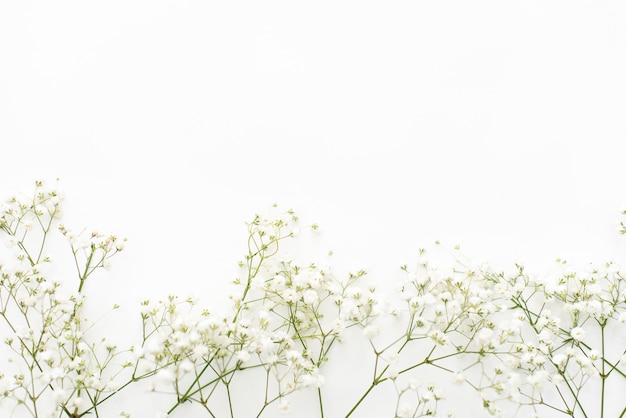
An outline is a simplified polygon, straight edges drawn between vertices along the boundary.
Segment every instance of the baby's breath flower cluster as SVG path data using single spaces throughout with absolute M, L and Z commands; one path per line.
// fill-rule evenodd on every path
M 401 267 L 406 276 L 401 283 L 398 294 L 402 304 L 391 311 L 398 321 L 393 328 L 398 334 L 386 335 L 372 339 L 371 344 L 375 355 L 373 375 L 370 385 L 346 416 L 352 415 L 373 389 L 381 383 L 391 381 L 396 389 L 398 400 L 395 416 L 433 416 L 437 414 L 437 405 L 445 395 L 444 389 L 429 381 L 422 381 L 422 374 L 438 370 L 451 373 L 457 381 L 466 381 L 463 373 L 475 366 L 482 366 L 486 356 L 499 354 L 512 335 L 506 322 L 497 321 L 497 317 L 506 316 L 509 297 L 506 287 L 501 284 L 491 275 L 480 270 L 459 265 L 447 271 L 433 267 L 427 260 L 425 250 L 421 250 L 417 265 L 411 269 L 407 266 Z M 399 403 L 410 393 L 415 395 L 413 403 Z M 466 363 L 460 372 L 454 370 L 459 358 Z
M 567 416 L 603 416 L 608 406 L 607 389 L 611 384 L 623 391 L 626 384 L 626 280 L 613 262 L 598 266 L 590 265 L 584 272 L 575 272 L 565 261 L 557 260 L 557 268 L 555 272 L 544 277 L 534 277 L 526 273 L 523 266 L 518 265 L 514 274 L 500 274 L 498 279 L 508 284 L 511 294 L 511 310 L 515 313 L 514 326 L 519 340 L 506 355 L 498 373 L 491 376 L 498 394 L 539 415 L 544 411 L 559 412 Z M 622 400 L 612 400 L 613 407 L 622 403 L 617 412 L 623 417 L 626 413 L 626 403 Z
M 519 263 L 511 273 L 497 272 L 487 265 L 473 266 L 455 255 L 452 269 L 444 271 L 430 266 L 422 249 L 416 268 L 401 267 L 407 276 L 401 285 L 399 294 L 406 305 L 393 311 L 404 328 L 396 338 L 372 339 L 372 346 L 375 356 L 372 381 L 347 416 L 352 414 L 376 386 L 384 382 L 392 382 L 397 392 L 396 417 L 437 416 L 437 401 L 443 398 L 443 390 L 428 382 L 420 383 L 424 372 L 442 371 L 449 373 L 455 382 L 470 385 L 480 396 L 483 407 L 490 415 L 498 417 L 521 416 L 554 416 L 558 414 L 575 417 L 607 416 L 608 411 L 626 417 L 626 401 L 609 397 L 609 388 L 622 393 L 626 387 L 626 279 L 613 262 L 598 266 L 591 265 L 582 273 L 574 271 L 563 261 L 557 260 L 559 270 L 545 276 L 531 276 Z M 406 395 L 414 392 L 413 402 L 404 401 Z
M 400 289 L 400 294 L 407 306 L 394 312 L 399 317 L 404 314 L 405 333 L 385 344 L 372 340 L 375 357 L 373 378 L 369 387 L 348 414 L 352 414 L 373 388 L 385 381 L 392 381 L 398 396 L 395 416 L 436 416 L 437 401 L 443 396 L 432 393 L 435 386 L 427 383 L 426 397 L 420 397 L 419 390 L 415 402 L 400 404 L 400 399 L 417 387 L 418 369 L 426 368 L 449 372 L 457 383 L 469 384 L 481 397 L 483 407 L 491 416 L 553 416 L 557 414 L 575 417 L 605 416 L 610 411 L 626 417 L 626 402 L 622 399 L 613 399 L 608 396 L 609 388 L 623 392 L 626 387 L 626 279 L 613 262 L 598 266 L 590 265 L 582 273 L 574 271 L 563 261 L 557 260 L 559 271 L 543 276 L 535 277 L 527 273 L 522 265 L 517 264 L 513 272 L 497 272 L 486 265 L 473 267 L 455 257 L 455 267 L 445 272 L 430 267 L 427 261 L 421 260 L 415 269 L 401 268 L 408 274 Z M 405 374 L 404 386 L 399 382 Z M 420 260 L 426 255 L 422 250 Z
M 362 385 L 362 392 L 340 416 L 363 416 L 367 399 L 383 384 L 396 395 L 388 401 L 389 414 L 397 418 L 442 416 L 446 397 L 450 382 L 476 393 L 476 403 L 494 417 L 558 416 L 585 417 L 626 416 L 626 401 L 609 395 L 626 390 L 626 281 L 616 264 L 590 265 L 582 273 L 559 259 L 554 270 L 545 275 L 531 275 L 521 263 L 507 273 L 465 260 L 455 249 L 448 269 L 431 264 L 428 251 L 420 250 L 416 264 L 402 266 L 397 292 L 385 297 L 367 283 L 363 269 L 336 278 L 330 268 L 297 261 L 287 255 L 285 241 L 299 234 L 297 215 L 292 211 L 280 212 L 276 206 L 248 223 L 247 250 L 230 296 L 231 308 L 225 315 L 200 306 L 198 300 L 171 295 L 155 301 L 145 300 L 140 304 L 141 334 L 135 345 L 122 351 L 94 331 L 93 324 L 82 314 L 88 300 L 85 283 L 97 270 L 110 268 L 110 259 L 124 248 L 124 240 L 97 232 L 75 232 L 59 223 L 62 197 L 54 188 L 37 181 L 33 196 L 14 196 L 0 208 L 0 228 L 8 251 L 0 260 L 0 324 L 7 354 L 0 362 L 0 400 L 13 404 L 16 416 L 61 417 L 101 416 L 101 404 L 139 380 L 147 390 L 172 400 L 162 417 L 187 416 L 191 409 L 194 416 L 273 416 L 278 412 L 289 412 L 295 392 L 316 397 L 320 417 L 331 415 L 324 389 L 326 367 L 337 343 L 371 346 L 370 380 L 344 384 Z M 54 229 L 67 239 L 75 270 L 74 284 L 53 279 L 52 259 L 46 246 Z
M 137 365 L 127 351 L 120 350 L 101 336 L 91 338 L 89 330 L 94 326 L 82 313 L 87 298 L 83 292 L 86 281 L 97 269 L 109 267 L 111 257 L 123 249 L 123 240 L 96 232 L 75 234 L 63 225 L 58 225 L 61 213 L 62 195 L 52 186 L 37 181 L 34 194 L 30 196 L 16 195 L 0 206 L 0 231 L 7 248 L 0 262 L 0 323 L 5 347 L 0 365 L 0 399 L 13 404 L 16 416 L 51 417 L 80 417 L 90 414 L 98 416 L 100 405 L 133 381 L 144 377 L 136 374 Z M 52 258 L 47 251 L 46 244 L 55 228 L 69 239 L 76 271 L 76 288 L 70 289 L 70 284 L 51 278 Z
M 174 366 L 159 374 L 163 377 L 156 388 L 169 384 L 171 390 L 177 394 L 177 400 L 168 413 L 172 413 L 183 403 L 191 401 L 199 405 L 211 416 L 219 416 L 216 407 L 227 404 L 229 409 L 222 414 L 237 415 L 237 407 L 234 401 L 234 383 L 251 372 L 264 381 L 257 414 L 261 415 L 270 404 L 277 403 L 279 410 L 286 412 L 289 408 L 288 394 L 307 388 L 316 389 L 322 408 L 321 386 L 325 381 L 319 370 L 328 359 L 329 351 L 335 341 L 342 341 L 345 329 L 356 326 L 366 327 L 371 318 L 377 315 L 379 302 L 373 289 L 359 286 L 364 271 L 352 272 L 345 281 L 340 281 L 329 272 L 312 263 L 302 266 L 290 259 L 283 258 L 280 242 L 295 235 L 297 218 L 292 211 L 268 217 L 258 215 L 248 225 L 248 255 L 240 264 L 243 276 L 233 281 L 239 290 L 232 297 L 232 315 L 224 317 L 205 311 L 193 314 L 193 301 L 178 302 L 174 296 L 155 304 L 145 301 L 143 317 L 149 333 L 160 327 L 160 336 L 153 340 L 146 353 L 157 368 L 169 363 Z M 221 393 L 226 399 L 213 399 Z M 248 395 L 248 405 L 254 398 Z

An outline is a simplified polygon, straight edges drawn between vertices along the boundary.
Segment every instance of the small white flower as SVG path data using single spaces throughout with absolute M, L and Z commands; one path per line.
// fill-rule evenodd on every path
M 116 391 L 120 386 L 118 382 L 113 379 L 112 379 L 107 383 L 106 388 L 107 390 L 112 391 Z
M 53 355 L 52 352 L 48 351 L 41 351 L 39 354 L 39 358 L 43 361 L 49 363 L 53 359 Z
M 567 359 L 567 356 L 563 354 L 557 354 L 553 356 L 552 360 L 555 365 L 560 368 L 564 365 Z
M 445 334 L 445 333 L 441 331 L 436 329 L 437 330 L 433 330 L 428 333 L 428 337 L 434 341 L 436 343 L 440 345 L 446 345 L 448 342 L 448 338 Z
M 416 391 L 420 388 L 422 384 L 419 380 L 415 378 L 411 378 L 409 381 L 409 388 L 414 391 Z
M 207 356 L 209 352 L 209 348 L 207 346 L 203 345 L 196 345 L 193 350 L 193 355 L 196 360 L 202 359 L 203 358 Z
M 544 356 L 539 354 L 535 356 L 533 363 L 536 366 L 542 366 L 547 360 L 548 359 Z
M 170 383 L 174 381 L 175 377 L 173 373 L 170 370 L 166 369 L 161 369 L 156 375 L 157 380 L 161 381 L 163 383 Z
M 110 271 L 112 267 L 112 264 L 110 260 L 106 259 L 102 261 L 102 266 L 105 270 Z
M 242 350 L 237 353 L 237 359 L 243 363 L 247 362 L 251 357 L 251 354 L 246 350 Z
M 325 378 L 321 375 L 317 374 L 313 374 L 311 375 L 304 375 L 302 381 L 303 379 L 303 385 L 306 387 L 312 387 L 319 388 L 324 385 L 325 381 Z
M 320 300 L 319 299 L 318 293 L 314 290 L 308 289 L 310 290 L 305 291 L 303 295 L 303 301 L 307 304 L 311 305 L 316 303 Z
M 547 380 L 548 382 L 549 374 L 546 370 L 538 370 L 533 373 L 527 377 L 527 381 L 532 385 L 540 389 Z
M 487 342 L 492 336 L 493 334 L 493 330 L 488 328 L 484 328 L 480 330 L 477 335 L 478 339 L 483 342 Z
M 294 289 L 288 288 L 289 289 L 285 289 L 282 295 L 286 302 L 291 304 L 297 302 L 299 298 L 297 293 Z
M 363 335 L 368 339 L 372 339 L 376 337 L 380 334 L 380 328 L 376 326 L 372 325 L 368 325 L 370 326 L 365 327 L 363 331 Z
M 390 365 L 391 365 L 395 364 L 398 360 L 399 355 L 395 352 L 389 351 L 391 352 L 384 352 L 381 354 L 381 358 L 385 361 Z
M 300 358 L 301 360 L 301 353 L 296 350 L 290 350 L 286 352 L 285 356 L 289 363 L 296 363 Z
M 290 404 L 289 402 L 285 400 L 281 400 L 278 406 L 279 411 L 284 414 L 285 414 L 289 413 L 290 409 Z
M 341 333 L 345 328 L 346 327 L 345 322 L 338 318 L 334 320 L 331 325 L 332 330 L 336 333 Z
M 563 377 L 559 374 L 555 374 L 550 377 L 551 382 L 555 385 L 558 385 L 564 382 L 564 381 Z
M 56 367 L 49 370 L 51 371 L 47 372 L 51 379 L 55 380 L 56 379 L 60 379 L 64 377 L 65 375 L 65 371 L 60 367 Z
M 5 246 L 9 248 L 13 248 L 17 246 L 18 242 L 19 242 L 17 238 L 13 236 L 9 236 L 4 239 Z
M 571 337 L 575 340 L 578 341 L 580 341 L 585 337 L 586 333 L 584 329 L 580 327 L 574 327 L 570 332 Z
M 194 368 L 194 364 L 189 360 L 184 360 L 180 365 L 180 370 L 184 373 L 190 373 Z
M 24 307 L 33 307 L 36 305 L 37 299 L 35 295 L 28 295 L 30 296 L 20 297 L 18 300 L 19 304 L 23 306 Z
M 402 404 L 399 409 L 398 407 L 397 413 L 397 417 L 402 418 L 409 418 L 413 416 L 413 409 L 414 409 L 411 405 L 407 404 Z
M 59 404 L 63 403 L 66 399 L 68 394 L 67 391 L 61 388 L 56 387 L 53 391 L 55 403 Z
M 362 290 L 358 287 L 355 286 L 353 287 L 348 288 L 347 292 L 346 292 L 348 297 L 354 300 L 359 300 L 362 298 L 363 294 Z

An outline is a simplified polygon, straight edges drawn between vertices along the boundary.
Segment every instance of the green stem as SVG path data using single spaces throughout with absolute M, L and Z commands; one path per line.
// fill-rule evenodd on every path
M 366 391 L 356 403 L 350 410 L 346 416 L 346 418 L 350 416 L 364 400 L 373 389 L 379 384 L 387 380 L 389 378 L 383 378 L 384 375 L 389 368 L 389 364 L 385 366 L 377 376 L 376 373 L 376 369 L 378 365 L 378 359 L 381 353 L 377 351 L 374 372 L 374 378 L 370 386 Z M 411 340 L 408 337 L 399 348 L 397 351 L 397 355 L 404 349 Z
M 88 272 L 95 250 L 92 246 L 92 249 L 86 262 L 85 269 L 82 275 L 81 274 L 79 278 L 80 280 L 80 285 L 79 283 L 78 293 L 81 293 L 85 282 L 89 274 Z
M 354 412 L 363 401 L 374 388 L 380 382 L 374 381 L 366 391 L 346 415 L 345 418 L 347 418 L 353 414 Z
M 322 397 L 321 388 L 319 388 L 317 389 L 318 395 L 319 404 L 320 412 L 320 417 L 323 418 L 324 418 L 324 411 Z
M 606 380 L 607 376 L 605 372 L 605 365 L 604 360 L 601 365 L 602 372 L 601 373 L 601 403 L 600 418 L 604 417 L 605 394 L 605 390 Z M 602 360 L 605 356 L 605 328 L 606 322 L 600 323 L 601 329 L 601 340 Z
M 279 234 L 267 244 L 263 244 L 261 239 L 260 245 L 254 237 L 254 233 L 251 233 L 248 239 L 247 274 L 246 284 L 242 296 L 241 301 L 231 322 L 235 324 L 246 305 L 246 299 L 251 288 L 252 281 L 257 275 L 266 258 L 273 256 L 278 252 L 279 241 L 287 237 L 281 237 Z M 218 379 L 212 380 L 209 384 L 201 385 L 200 380 L 210 366 L 211 360 L 209 360 L 195 377 L 183 395 L 178 397 L 177 402 L 169 409 L 168 414 L 172 413 L 177 407 L 187 400 L 191 400 L 191 396 L 201 391 L 217 381 L 222 379 L 228 375 L 233 373 L 237 370 L 244 370 L 236 368 L 218 377 Z M 274 246 L 272 253 L 267 253 L 269 246 Z M 195 385 L 198 385 L 198 389 L 194 390 Z M 233 331 L 228 331 L 229 337 Z
M 233 410 L 232 399 L 230 389 L 230 385 L 227 383 L 225 383 L 226 390 L 227 394 L 228 404 L 231 418 L 234 418 L 234 414 Z

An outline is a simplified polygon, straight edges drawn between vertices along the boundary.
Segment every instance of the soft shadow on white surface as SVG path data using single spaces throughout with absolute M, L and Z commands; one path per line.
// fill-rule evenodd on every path
M 13 189 L 27 191 L 34 178 L 60 179 L 67 196 L 65 221 L 76 228 L 91 227 L 129 237 L 126 251 L 115 261 L 114 270 L 92 285 L 102 298 L 128 306 L 147 296 L 194 293 L 207 305 L 227 309 L 228 284 L 245 249 L 245 221 L 274 202 L 296 209 L 305 222 L 319 222 L 323 232 L 313 239 L 319 255 L 332 248 L 340 268 L 366 267 L 381 288 L 398 276 L 397 266 L 414 260 L 418 249 L 438 240 L 451 247 L 459 243 L 470 258 L 504 266 L 521 259 L 530 269 L 543 272 L 554 258 L 563 257 L 575 264 L 611 260 L 624 264 L 625 246 L 612 223 L 626 201 L 623 172 L 626 102 L 626 8 L 619 2 L 471 2 L 400 3 L 322 2 L 306 5 L 285 2 L 220 4 L 198 2 L 14 3 L 0 4 L 0 187 L 3 198 Z M 139 411 L 135 417 L 153 417 L 153 411 Z M 353 387 L 340 388 L 350 397 Z

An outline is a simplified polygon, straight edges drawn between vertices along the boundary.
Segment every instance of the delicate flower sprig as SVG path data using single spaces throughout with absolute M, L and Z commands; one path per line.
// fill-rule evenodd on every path
M 303 267 L 289 259 L 285 259 L 281 251 L 281 244 L 285 239 L 294 237 L 298 231 L 295 225 L 297 218 L 291 210 L 268 217 L 258 215 L 248 225 L 248 253 L 240 265 L 244 277 L 233 282 L 241 291 L 232 296 L 233 316 L 220 317 L 205 310 L 198 315 L 191 314 L 192 301 L 184 303 L 184 313 L 174 299 L 153 308 L 147 302 L 144 319 L 160 324 L 165 320 L 169 327 L 153 356 L 155 363 L 170 362 L 175 366 L 167 376 L 177 400 L 168 413 L 172 412 L 188 400 L 200 405 L 211 416 L 219 416 L 215 409 L 220 402 L 214 399 L 216 392 L 225 394 L 228 409 L 224 414 L 237 415 L 233 399 L 233 381 L 244 372 L 256 370 L 264 381 L 257 415 L 261 415 L 272 403 L 278 403 L 281 411 L 288 411 L 288 394 L 307 388 L 316 388 L 322 417 L 324 413 L 321 387 L 324 381 L 319 369 L 327 362 L 330 350 L 334 343 L 341 340 L 345 329 L 355 326 L 365 327 L 370 319 L 377 314 L 378 301 L 373 289 L 363 289 L 357 286 L 366 272 L 351 273 L 345 282 L 338 280 L 329 272 L 311 263 Z
M 484 365 L 487 357 L 499 355 L 513 334 L 507 323 L 496 320 L 498 316 L 506 316 L 506 303 L 509 296 L 504 286 L 500 286 L 492 275 L 482 274 L 478 270 L 459 264 L 447 271 L 437 269 L 427 262 L 425 250 L 420 250 L 419 261 L 413 270 L 404 265 L 400 268 L 407 274 L 400 286 L 398 294 L 405 306 L 392 310 L 398 322 L 393 329 L 398 330 L 396 336 L 382 335 L 370 341 L 374 356 L 373 374 L 371 382 L 346 416 L 351 416 L 371 392 L 381 383 L 391 382 L 397 387 L 400 377 L 409 382 L 407 387 L 414 387 L 416 381 L 420 381 L 422 369 L 438 370 L 454 374 L 458 380 L 457 363 L 463 361 L 462 373 L 467 373 L 471 368 Z M 443 389 L 429 383 L 426 387 L 431 389 L 423 393 L 431 395 L 425 400 L 420 396 L 412 407 L 416 416 L 435 415 L 437 402 L 443 398 Z M 405 391 L 398 391 L 398 401 Z
M 622 388 L 626 384 L 625 349 L 618 341 L 610 343 L 611 334 L 618 338 L 624 335 L 626 314 L 626 282 L 623 275 L 612 262 L 599 267 L 591 265 L 583 272 L 575 272 L 564 261 L 558 260 L 559 273 L 543 277 L 532 277 L 518 264 L 516 274 L 500 276 L 511 288 L 511 308 L 517 315 L 516 323 L 522 340 L 505 357 L 499 380 L 506 378 L 508 385 L 508 399 L 538 414 L 545 410 L 579 417 L 604 416 L 607 412 L 607 388 L 610 383 Z M 621 414 L 626 413 L 626 407 L 622 407 Z
M 0 400 L 12 404 L 19 416 L 72 418 L 103 415 L 102 404 L 136 382 L 143 381 L 151 392 L 175 396 L 165 416 L 186 413 L 188 406 L 209 416 L 272 416 L 276 411 L 289 412 L 294 392 L 307 391 L 317 398 L 320 418 L 330 414 L 324 390 L 324 371 L 338 342 L 359 345 L 357 329 L 371 349 L 371 377 L 344 416 L 355 416 L 363 411 L 365 400 L 383 384 L 393 388 L 395 399 L 389 401 L 389 410 L 396 418 L 440 416 L 446 399 L 445 381 L 465 385 L 477 393 L 477 400 L 490 416 L 538 416 L 603 417 L 616 413 L 625 418 L 626 404 L 622 399 L 609 399 L 609 394 L 626 386 L 626 277 L 614 263 L 592 265 L 580 272 L 558 259 L 556 271 L 543 275 L 529 274 L 521 263 L 509 272 L 496 271 L 487 265 L 475 265 L 454 252 L 450 269 L 433 266 L 422 249 L 414 267 L 402 266 L 402 278 L 395 294 L 385 297 L 367 282 L 361 269 L 339 279 L 330 267 L 298 262 L 288 256 L 286 241 L 298 236 L 298 219 L 293 211 L 280 212 L 276 206 L 248 223 L 247 252 L 231 298 L 232 312 L 222 315 L 200 307 L 198 300 L 170 295 L 160 300 L 140 302 L 141 332 L 136 344 L 123 350 L 101 335 L 83 312 L 89 299 L 86 284 L 98 269 L 110 269 L 110 259 L 124 248 L 124 240 L 97 232 L 75 232 L 60 223 L 62 196 L 56 189 L 38 181 L 32 196 L 15 196 L 0 207 L 0 230 L 9 251 L 0 260 L 0 327 L 9 356 L 0 362 Z M 53 259 L 47 245 L 56 226 L 69 242 L 75 273 L 74 284 L 53 279 Z M 246 409 L 235 401 L 245 388 Z
M 374 355 L 373 379 L 346 416 L 351 416 L 379 384 L 391 382 L 397 390 L 396 416 L 421 416 L 437 414 L 437 402 L 444 396 L 426 398 L 426 402 L 418 396 L 413 403 L 400 402 L 420 378 L 422 369 L 449 373 L 457 383 L 469 384 L 480 396 L 483 407 L 492 416 L 511 416 L 511 411 L 521 414 L 529 411 L 537 416 L 558 413 L 574 417 L 606 416 L 609 407 L 615 412 L 615 401 L 609 402 L 607 398 L 609 384 L 618 389 L 626 385 L 626 351 L 624 344 L 626 333 L 626 283 L 623 275 L 613 263 L 600 266 L 590 265 L 585 272 L 577 273 L 559 259 L 560 274 L 535 277 L 528 274 L 519 263 L 512 273 L 497 272 L 486 265 L 474 266 L 456 255 L 453 260 L 454 267 L 445 271 L 432 267 L 426 259 L 426 252 L 422 249 L 415 269 L 401 266 L 407 276 L 400 286 L 399 295 L 406 305 L 391 312 L 400 320 L 396 329 L 405 329 L 394 337 L 389 334 L 367 333 Z M 626 403 L 616 411 L 626 417 Z
M 83 291 L 87 280 L 97 269 L 109 267 L 110 258 L 123 249 L 123 241 L 112 235 L 106 236 L 96 233 L 75 235 L 62 225 L 57 227 L 69 240 L 78 280 L 75 290 L 70 289 L 71 284 L 50 278 L 52 257 L 47 250 L 46 245 L 61 216 L 62 195 L 54 187 L 38 180 L 32 196 L 16 195 L 0 207 L 0 229 L 9 251 L 0 263 L 0 319 L 6 347 L 11 354 L 0 363 L 0 399 L 14 403 L 14 412 L 35 417 L 80 417 L 90 414 L 98 416 L 100 406 L 126 386 L 149 375 L 137 375 L 138 364 L 131 349 L 122 350 L 102 336 L 93 337 L 89 334 L 95 324 L 82 314 L 87 298 Z

